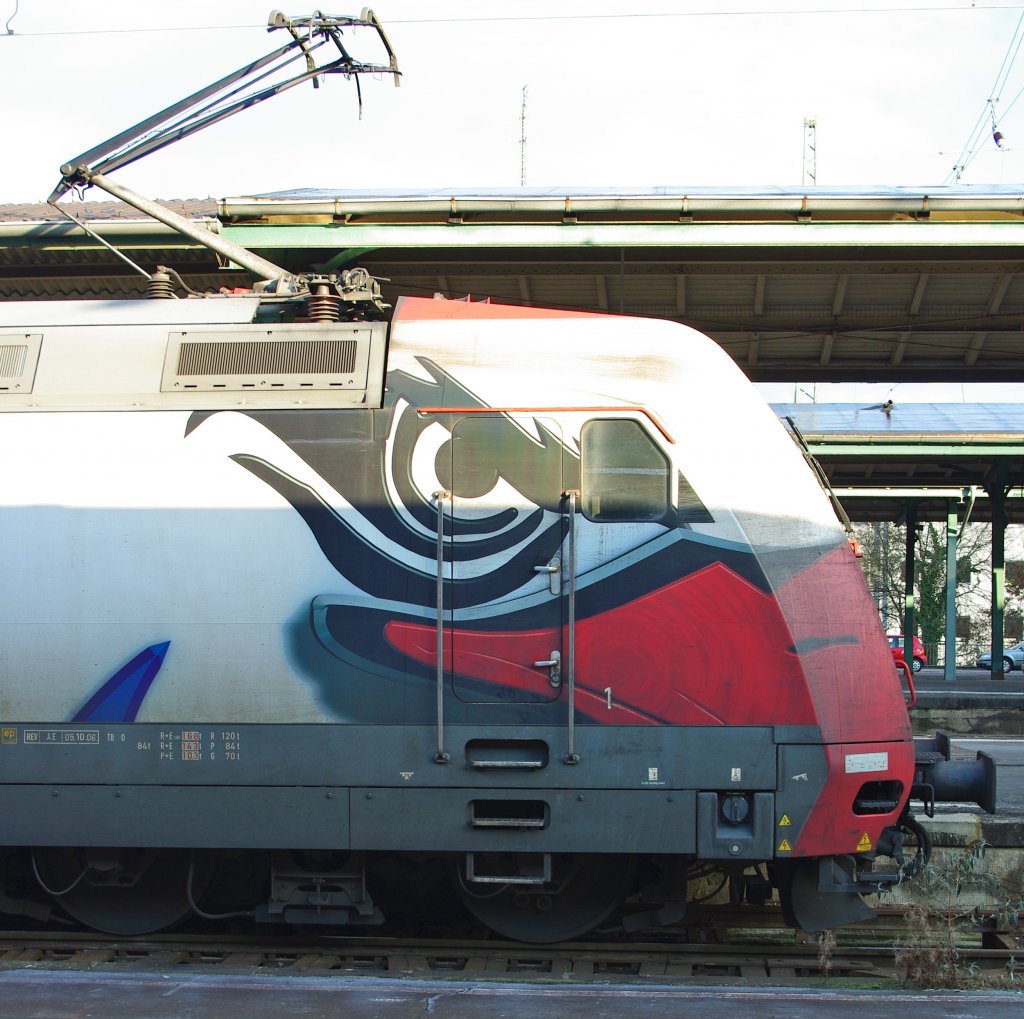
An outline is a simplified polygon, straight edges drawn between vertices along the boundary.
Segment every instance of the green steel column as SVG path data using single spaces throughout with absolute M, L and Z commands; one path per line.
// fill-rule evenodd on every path
M 995 482 L 987 489 L 992 507 L 992 626 L 991 642 L 992 668 L 991 679 L 1004 681 L 1003 658 L 1004 645 L 1003 640 L 1005 597 L 1005 530 L 1007 524 L 1005 506 L 1006 489 L 1005 484 L 1008 468 L 1006 460 L 996 462 Z
M 950 501 L 947 505 L 946 591 L 945 622 L 944 681 L 954 681 L 956 677 L 956 608 L 955 599 L 957 575 L 957 558 L 958 526 L 957 503 Z
M 904 577 L 904 610 L 903 617 L 904 657 L 906 664 L 912 668 L 913 662 L 913 638 L 916 628 L 915 598 L 914 594 L 915 584 L 915 569 L 917 530 L 917 505 L 913 504 L 906 508 L 906 547 Z

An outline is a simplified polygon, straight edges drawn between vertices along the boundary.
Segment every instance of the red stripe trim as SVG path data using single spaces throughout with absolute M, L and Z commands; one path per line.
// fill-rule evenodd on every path
M 648 408 L 637 406 L 555 406 L 537 407 L 520 406 L 516 407 L 427 407 L 417 408 L 418 414 L 443 414 L 526 413 L 536 414 L 547 413 L 569 413 L 573 412 L 600 413 L 624 412 L 638 414 L 646 417 L 669 443 L 675 444 L 675 440 L 661 421 Z
M 394 321 L 401 322 L 452 320 L 548 320 L 582 318 L 602 318 L 617 317 L 606 313 L 575 310 L 504 304 L 470 300 L 402 297 L 397 304 Z

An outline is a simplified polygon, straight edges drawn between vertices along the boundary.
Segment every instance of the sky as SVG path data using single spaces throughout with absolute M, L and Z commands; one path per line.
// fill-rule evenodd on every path
M 820 185 L 933 185 L 946 182 L 980 123 L 980 144 L 961 176 L 965 184 L 1024 181 L 1024 73 L 1024 57 L 1014 59 L 1024 4 L 1010 0 L 675 0 L 432 0 L 382 0 L 373 8 L 389 34 L 404 74 L 401 89 L 384 79 L 365 81 L 361 121 L 352 85 L 335 75 L 318 92 L 305 85 L 120 172 L 119 179 L 156 197 L 224 197 L 296 188 L 509 187 L 521 184 L 523 88 L 526 93 L 525 181 L 528 186 L 801 185 L 804 174 L 804 119 L 816 120 L 816 182 Z M 0 202 L 45 199 L 62 162 L 283 42 L 285 34 L 265 32 L 271 0 L 177 0 L 172 4 L 117 0 L 0 0 L 0 121 L 6 141 Z M 354 54 L 376 60 L 371 36 L 355 35 Z M 991 111 L 1004 138 L 1000 149 L 992 140 Z M 327 8 L 331 14 L 359 14 L 353 6 Z
M 334 75 L 317 91 L 305 85 L 117 172 L 116 180 L 156 198 L 234 197 L 308 187 L 330 189 L 571 187 L 731 186 L 801 186 L 806 180 L 805 119 L 816 121 L 814 171 L 818 186 L 882 185 L 924 187 L 953 182 L 957 165 L 963 185 L 1024 182 L 1024 2 L 1009 0 L 615 0 L 381 0 L 373 6 L 391 41 L 404 77 L 398 89 L 386 77 L 364 80 L 361 118 L 352 84 Z M 175 4 L 118 0 L 0 0 L 0 123 L 5 141 L 0 180 L 0 203 L 43 201 L 57 182 L 61 163 L 284 42 L 284 33 L 265 31 L 272 0 L 175 0 Z M 383 57 L 369 33 L 345 34 L 355 56 L 373 62 Z M 358 15 L 360 7 L 333 2 L 328 13 Z M 770 398 L 792 399 L 794 387 L 782 388 Z M 311 14 L 313 5 L 285 9 L 292 14 Z M 972 395 L 956 386 L 951 400 Z

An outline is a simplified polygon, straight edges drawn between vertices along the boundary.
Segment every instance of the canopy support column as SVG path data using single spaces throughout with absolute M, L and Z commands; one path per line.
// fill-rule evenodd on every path
M 944 644 L 944 681 L 951 682 L 956 680 L 956 607 L 955 600 L 957 577 L 957 550 L 959 525 L 958 504 L 950 500 L 947 504 L 945 629 Z
M 991 582 L 992 604 L 991 657 L 992 666 L 991 679 L 1004 680 L 1003 656 L 1004 646 L 1003 638 L 1005 601 L 1005 533 L 1007 522 L 1005 503 L 1007 492 L 1008 461 L 1004 457 L 995 462 L 990 481 L 985 487 L 991 503 L 992 523 L 992 565 Z
M 913 647 L 913 638 L 916 631 L 915 591 L 915 569 L 918 517 L 918 509 L 916 504 L 908 504 L 906 511 L 906 532 L 904 578 L 904 602 L 903 623 L 904 659 L 908 666 L 912 666 L 914 660 Z

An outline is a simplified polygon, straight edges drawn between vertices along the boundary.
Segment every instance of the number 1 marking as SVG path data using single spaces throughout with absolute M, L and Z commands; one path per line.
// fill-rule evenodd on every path
M 603 689 L 606 696 L 606 705 L 608 710 L 612 710 L 612 689 L 610 686 Z

